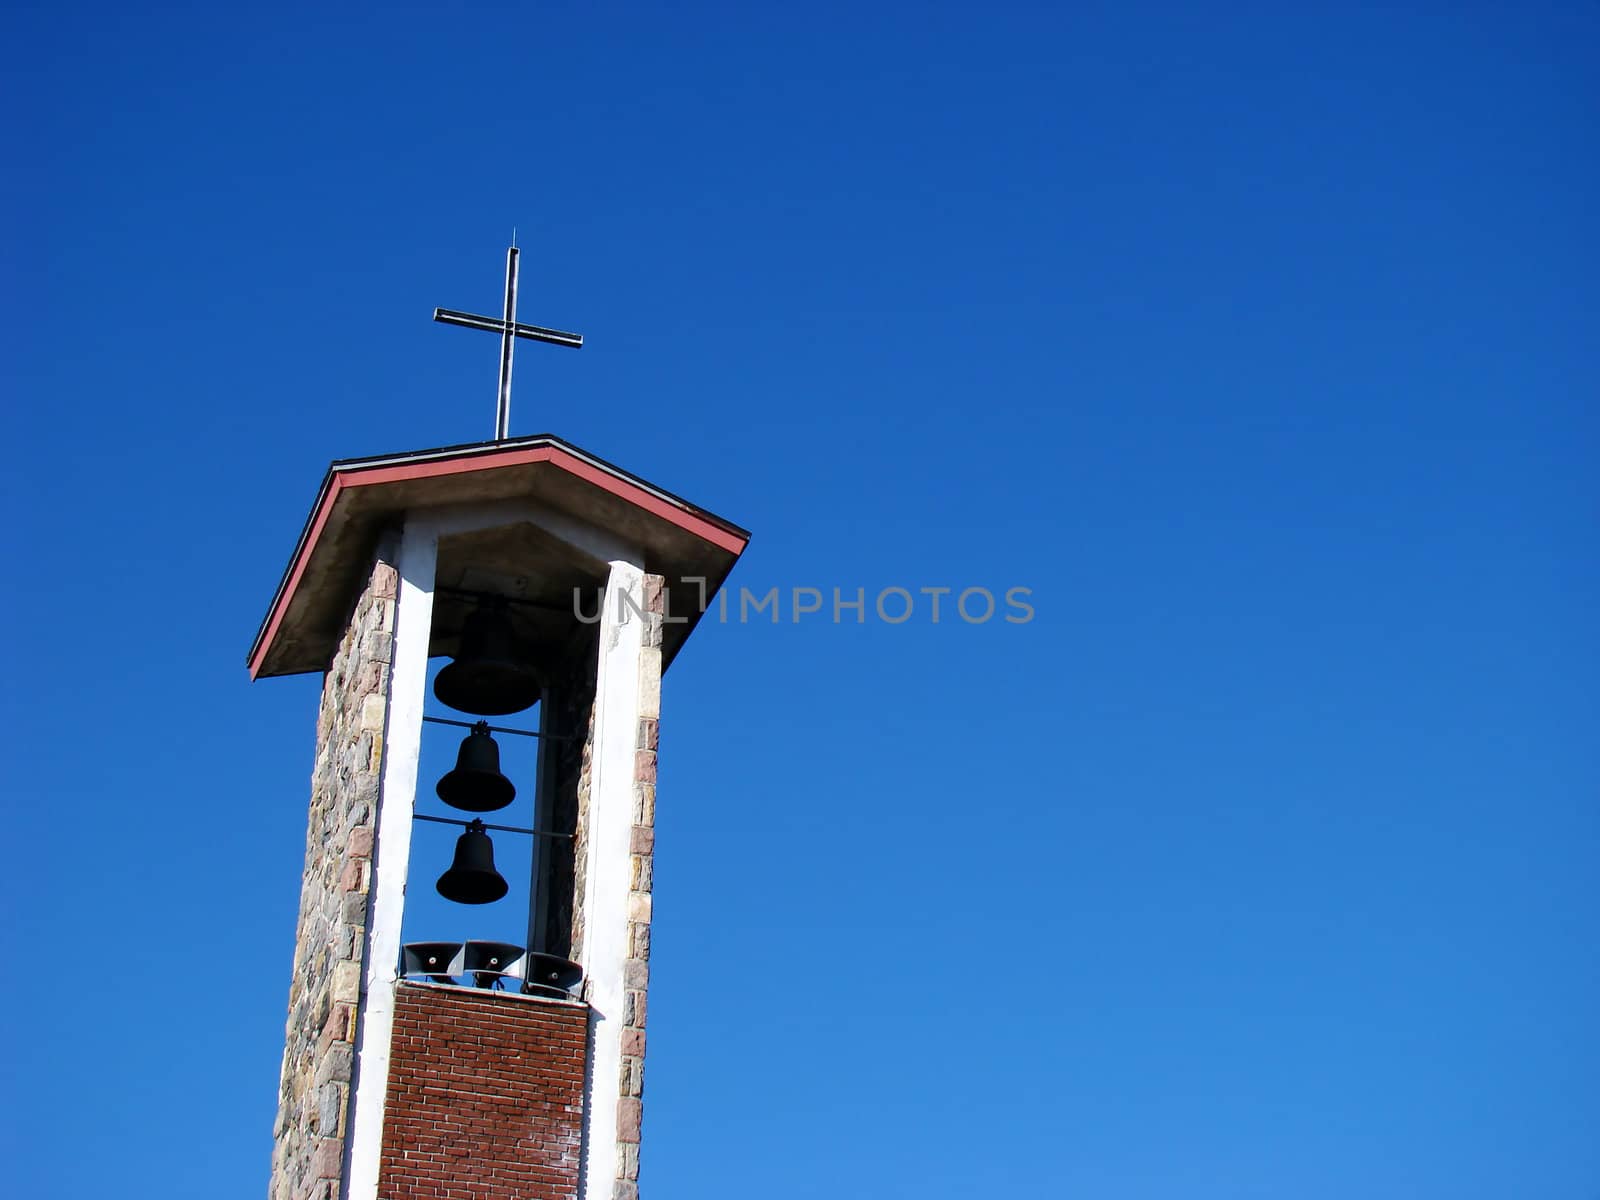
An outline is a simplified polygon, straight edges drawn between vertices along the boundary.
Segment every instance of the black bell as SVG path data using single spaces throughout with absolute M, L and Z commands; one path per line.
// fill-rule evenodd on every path
M 478 722 L 468 736 L 461 741 L 456 767 L 437 781 L 436 790 L 438 797 L 451 807 L 472 812 L 489 812 L 503 808 L 511 803 L 515 795 L 515 786 L 500 772 L 498 745 L 490 734 L 487 722 Z
M 434 694 L 441 702 L 460 711 L 483 715 L 503 715 L 527 709 L 540 698 L 540 681 L 530 666 L 517 660 L 515 635 L 505 600 L 491 596 L 470 613 L 464 623 L 457 655 L 435 677 Z
M 492 843 L 482 822 L 474 820 L 458 839 L 452 866 L 440 876 L 435 889 L 446 899 L 465 904 L 481 904 L 493 902 L 503 897 L 508 892 L 508 884 L 495 868 Z

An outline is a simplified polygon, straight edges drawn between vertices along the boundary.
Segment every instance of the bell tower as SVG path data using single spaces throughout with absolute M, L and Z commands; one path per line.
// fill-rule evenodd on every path
M 269 1200 L 409 1200 L 453 1196 L 517 1200 L 629 1200 L 637 1194 L 649 970 L 660 681 L 749 540 L 739 527 L 553 436 L 541 435 L 332 463 L 247 658 L 252 678 L 321 671 L 323 676 Z M 449 314 L 450 321 L 527 337 L 514 318 L 515 252 L 510 255 L 504 321 Z M 509 402 L 510 352 L 503 347 L 500 434 Z

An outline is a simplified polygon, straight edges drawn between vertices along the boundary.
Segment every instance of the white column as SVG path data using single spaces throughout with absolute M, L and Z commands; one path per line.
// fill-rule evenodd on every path
M 617 1172 L 617 1143 L 622 1021 L 625 995 L 624 965 L 628 955 L 628 910 L 635 749 L 641 697 L 640 663 L 644 642 L 644 573 L 637 561 L 611 560 L 601 619 L 587 829 L 587 874 L 584 901 L 583 966 L 591 1009 L 591 1053 L 580 1200 L 611 1200 Z
M 376 822 L 372 893 L 355 1061 L 354 1095 L 346 1151 L 345 1200 L 376 1200 L 386 1091 L 388 1082 L 405 890 L 408 868 L 432 616 L 438 532 L 436 523 L 408 518 L 402 536 L 397 567 L 399 576 L 380 796 Z

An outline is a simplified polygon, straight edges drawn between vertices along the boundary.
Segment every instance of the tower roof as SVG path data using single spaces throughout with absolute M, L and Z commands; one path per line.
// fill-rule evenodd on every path
M 669 661 L 700 619 L 701 578 L 706 598 L 719 588 L 749 540 L 749 532 L 551 434 L 332 462 L 246 661 L 253 678 L 324 670 L 336 648 L 344 620 L 383 532 L 397 527 L 407 511 L 453 505 L 525 500 L 618 537 L 642 551 L 644 570 L 664 576 L 670 589 L 691 599 L 672 606 L 675 619 L 663 629 L 663 661 Z

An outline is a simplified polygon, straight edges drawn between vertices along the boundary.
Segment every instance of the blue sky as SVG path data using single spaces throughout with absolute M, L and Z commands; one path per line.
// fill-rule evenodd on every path
M 10 286 L 3 291 L 9 642 L 7 939 L 30 976 L 1 992 L 10 1080 L 0 1134 L 16 1196 L 212 1197 L 265 1191 L 319 680 L 247 681 L 242 661 L 328 460 L 475 440 L 493 431 L 494 339 L 429 323 L 434 305 L 493 312 L 510 228 L 524 247 L 522 319 L 586 333 L 585 349 L 521 348 L 512 432 L 553 431 L 756 531 L 735 586 L 1032 588 L 1032 622 L 706 623 L 666 679 L 644 1185 L 653 1199 L 1041 1196 L 1450 1200 L 1600 1197 L 1596 558 L 1596 9 L 1580 5 L 738 5 L 245 9 L 22 4 L 0 16 Z

